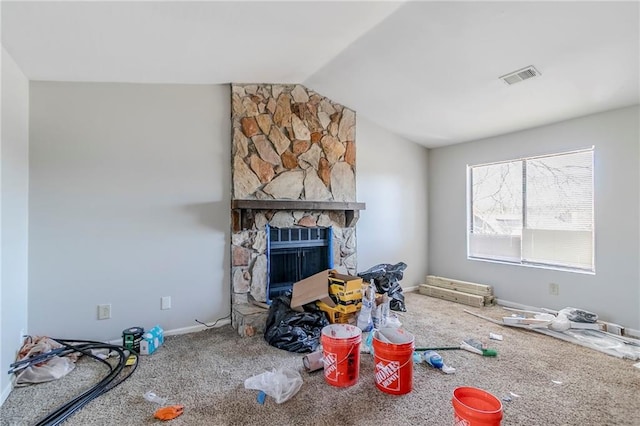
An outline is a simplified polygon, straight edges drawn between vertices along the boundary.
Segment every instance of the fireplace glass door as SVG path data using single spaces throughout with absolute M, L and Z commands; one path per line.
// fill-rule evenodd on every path
M 290 290 L 294 283 L 326 269 L 332 269 L 331 228 L 276 228 L 268 227 L 267 231 L 268 283 L 268 298 L 269 302 L 274 298 Z

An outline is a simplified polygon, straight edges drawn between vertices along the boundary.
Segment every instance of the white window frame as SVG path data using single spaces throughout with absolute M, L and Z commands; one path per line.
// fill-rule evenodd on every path
M 583 149 L 533 156 L 479 164 L 467 165 L 467 194 L 466 198 L 467 212 L 466 232 L 467 242 L 467 259 L 470 260 L 521 266 L 581 273 L 595 275 L 595 269 L 595 151 L 595 147 L 593 147 Z M 555 263 L 541 263 L 524 260 L 523 251 L 523 239 L 522 235 L 518 238 L 514 238 L 509 242 L 505 241 L 506 244 L 514 244 L 514 239 L 519 244 L 520 260 L 490 258 L 471 254 L 471 241 L 474 227 L 472 173 L 474 168 L 478 167 L 512 163 L 522 162 L 524 171 L 526 161 L 577 153 L 582 153 L 591 151 L 592 157 L 591 170 L 592 174 L 591 187 L 591 268 L 587 268 L 577 267 L 565 264 Z M 521 182 L 523 187 L 521 212 L 522 218 L 522 233 L 526 232 L 525 226 L 526 222 L 526 189 L 527 183 L 524 175 Z

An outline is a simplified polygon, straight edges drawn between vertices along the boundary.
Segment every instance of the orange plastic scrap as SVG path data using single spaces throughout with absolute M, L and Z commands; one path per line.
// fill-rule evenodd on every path
M 174 405 L 170 406 L 167 406 L 160 408 L 154 413 L 154 417 L 161 420 L 171 420 L 183 414 L 184 409 L 184 405 Z

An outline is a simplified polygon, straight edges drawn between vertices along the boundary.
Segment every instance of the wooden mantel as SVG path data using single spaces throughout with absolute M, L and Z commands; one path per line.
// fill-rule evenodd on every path
M 359 217 L 360 210 L 365 210 L 366 206 L 365 203 L 357 202 L 314 201 L 298 200 L 231 200 L 232 218 L 232 227 L 234 232 L 238 232 L 243 229 L 252 229 L 254 222 L 253 210 L 279 210 L 312 211 L 344 211 L 345 215 L 345 222 L 346 227 L 354 227 Z

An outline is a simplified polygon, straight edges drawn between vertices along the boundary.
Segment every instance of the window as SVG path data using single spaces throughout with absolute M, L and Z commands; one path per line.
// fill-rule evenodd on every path
M 509 262 L 518 264 L 594 272 L 593 160 L 593 147 L 591 149 L 468 167 L 469 201 L 468 258 Z

